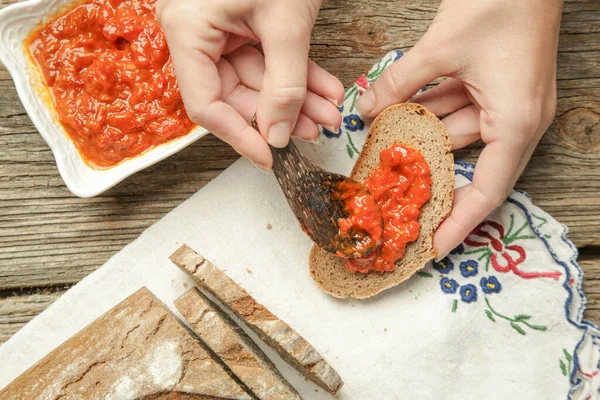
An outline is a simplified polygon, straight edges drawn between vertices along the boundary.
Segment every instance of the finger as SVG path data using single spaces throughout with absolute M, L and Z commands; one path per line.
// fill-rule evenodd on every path
M 262 46 L 264 51 L 266 68 L 263 87 L 260 94 L 257 112 L 257 121 L 261 131 L 266 137 L 268 143 L 275 147 L 283 147 L 287 145 L 301 108 L 306 98 L 307 85 L 308 54 L 310 34 L 310 29 L 304 29 L 302 24 L 295 24 L 279 23 L 277 24 L 268 24 L 261 32 Z
M 360 97 L 356 103 L 356 108 L 363 114 L 374 117 L 386 107 L 397 103 L 406 101 L 412 97 L 419 89 L 440 75 L 432 62 L 427 62 L 427 58 L 418 45 L 385 70 L 382 74 L 364 94 Z
M 480 111 L 474 106 L 472 105 L 462 109 L 451 114 L 442 120 L 449 134 L 452 145 L 452 149 L 458 149 L 466 146 L 474 142 L 480 138 Z
M 300 113 L 295 127 L 291 137 L 295 137 L 302 140 L 314 143 L 318 141 L 319 130 L 318 125 L 310 118 L 306 114 Z
M 261 91 L 265 65 L 264 62 L 264 56 L 254 47 L 245 46 L 234 53 L 226 57 L 243 85 L 257 91 Z M 301 110 L 308 117 L 316 123 L 325 126 L 328 130 L 337 131 L 341 123 L 342 117 L 336 106 L 329 101 L 310 91 L 307 96 Z M 316 67 L 309 67 L 309 74 L 313 73 L 321 75 L 314 79 L 313 85 L 320 81 L 335 86 L 335 78 L 327 73 L 315 64 Z M 332 94 L 334 92 L 321 91 L 320 95 Z M 296 132 L 302 132 L 302 130 L 296 130 Z
M 246 37 L 233 34 L 229 34 L 229 36 L 223 50 L 223 54 L 228 54 L 238 49 L 243 46 L 247 45 L 254 42 L 252 39 Z
M 460 80 L 452 78 L 448 78 L 437 86 L 415 96 L 411 101 L 422 105 L 428 109 L 437 116 L 448 114 L 456 111 L 470 104 L 471 101 L 465 89 L 464 85 Z
M 479 158 L 475 170 L 472 183 L 464 187 L 462 196 L 453 208 L 449 217 L 440 225 L 434 236 L 434 247 L 437 251 L 438 258 L 442 258 L 454 248 L 490 213 L 507 197 L 514 184 L 518 166 L 524 150 L 500 141 L 496 141 L 486 145 Z
M 311 92 L 308 92 L 306 100 L 302 108 L 302 112 L 314 122 L 323 126 L 330 131 L 337 132 L 342 122 L 342 116 L 338 108 L 329 101 Z
M 259 50 L 254 47 L 248 46 L 243 46 L 236 51 L 226 56 L 226 58 L 230 63 L 234 69 L 240 81 L 243 85 L 256 91 L 260 91 L 262 87 L 265 68 L 264 56 Z
M 309 59 L 308 66 L 308 73 L 307 82 L 308 90 L 322 96 L 332 103 L 337 107 L 341 107 L 345 95 L 344 86 L 338 78 L 319 66 L 313 61 Z
M 343 103 L 345 95 L 345 88 L 339 79 L 321 67 L 313 61 L 309 59 L 308 61 L 307 80 L 307 89 L 319 95 L 324 97 L 339 108 Z M 262 55 L 263 53 L 262 44 L 254 46 Z
M 171 22 L 163 25 L 163 29 L 170 45 L 172 58 L 181 94 L 189 117 L 199 125 L 205 128 L 229 144 L 239 153 L 265 169 L 272 165 L 272 158 L 270 150 L 259 133 L 250 127 L 247 121 L 228 104 L 221 99 L 223 90 L 221 78 L 215 62 L 219 59 L 226 37 L 219 30 L 214 30 L 208 26 L 203 31 L 204 37 L 200 37 L 199 41 L 190 41 L 187 29 L 179 27 L 176 23 Z
M 238 85 L 231 93 L 225 101 L 230 105 L 246 120 L 251 120 L 254 115 L 258 101 L 259 96 L 259 92 L 248 88 L 242 85 Z M 318 126 L 311 118 L 301 112 L 300 114 L 294 130 L 291 136 L 307 141 L 314 142 L 318 137 Z M 320 98 L 324 102 L 332 106 L 328 102 Z

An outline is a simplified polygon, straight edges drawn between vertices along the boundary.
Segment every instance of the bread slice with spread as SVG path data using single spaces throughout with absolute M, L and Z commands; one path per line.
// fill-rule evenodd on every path
M 454 185 L 453 156 L 450 151 L 451 145 L 446 129 L 440 120 L 423 106 L 413 103 L 404 103 L 387 108 L 373 122 L 360 155 L 351 173 L 351 178 L 363 183 L 372 171 L 378 166 L 381 151 L 390 147 L 395 143 L 412 146 L 422 154 L 429 167 L 431 176 L 431 197 L 423 207 L 419 218 L 420 230 L 417 240 L 408 244 L 404 256 L 396 262 L 394 271 L 381 273 L 373 272 L 366 273 L 350 272 L 344 265 L 344 260 L 314 245 L 310 253 L 309 262 L 310 274 L 319 287 L 327 293 L 335 297 L 342 298 L 350 297 L 359 299 L 371 297 L 406 280 L 437 255 L 433 245 L 433 234 L 441 222 L 448 216 L 451 211 Z

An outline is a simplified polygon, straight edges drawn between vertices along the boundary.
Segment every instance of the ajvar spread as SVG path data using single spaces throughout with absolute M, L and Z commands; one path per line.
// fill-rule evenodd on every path
M 418 238 L 420 229 L 419 218 L 422 206 L 428 201 L 431 195 L 431 179 L 429 167 L 419 151 L 410 146 L 396 143 L 389 148 L 383 150 L 380 154 L 380 163 L 371 173 L 364 184 L 379 206 L 383 220 L 383 241 L 380 247 L 368 256 L 361 258 L 346 258 L 345 265 L 348 271 L 366 273 L 374 271 L 381 273 L 395 270 L 395 262 L 404 256 L 406 245 Z M 346 221 L 340 221 L 340 229 L 346 229 L 347 225 Z
M 336 247 L 342 249 L 338 253 L 339 256 L 363 255 L 368 253 L 380 245 L 382 237 L 382 218 L 380 208 L 372 194 L 363 185 L 351 180 L 344 180 L 338 184 L 337 192 L 340 193 L 340 198 L 344 203 L 344 209 L 348 214 L 348 218 L 341 218 L 338 220 L 339 230 Z
M 27 42 L 30 53 L 51 93 L 59 120 L 85 160 L 94 167 L 110 167 L 127 158 L 133 157 L 152 147 L 187 134 L 194 126 L 187 116 L 178 88 L 164 35 L 155 17 L 153 0 L 89 0 L 74 7 L 31 34 Z

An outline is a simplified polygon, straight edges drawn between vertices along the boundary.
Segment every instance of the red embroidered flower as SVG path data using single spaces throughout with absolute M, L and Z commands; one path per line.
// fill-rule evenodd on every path
M 369 86 L 369 82 L 366 76 L 367 75 L 361 75 L 361 76 L 357 78 L 355 82 L 360 88 L 367 89 Z
M 501 224 L 491 221 L 484 221 L 477 226 L 465 240 L 465 243 L 474 247 L 488 247 L 489 253 L 490 261 L 494 269 L 502 274 L 511 271 L 521 278 L 530 279 L 544 277 L 551 278 L 558 280 L 561 275 L 560 271 L 542 272 L 527 272 L 517 268 L 526 258 L 526 251 L 520 246 L 511 244 L 510 238 L 506 238 L 504 228 Z

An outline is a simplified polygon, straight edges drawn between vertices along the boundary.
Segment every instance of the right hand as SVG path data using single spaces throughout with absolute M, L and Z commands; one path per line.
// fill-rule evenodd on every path
M 183 100 L 190 119 L 230 144 L 237 152 L 248 158 L 263 170 L 272 167 L 272 157 L 268 144 L 277 147 L 286 147 L 291 135 L 313 141 L 318 138 L 318 123 L 337 132 L 341 122 L 341 116 L 335 104 L 343 104 L 344 89 L 340 81 L 308 59 L 311 32 L 322 0 L 215 0 L 209 1 L 187 0 L 160 0 L 157 4 L 157 18 L 165 33 Z M 248 124 L 255 112 L 263 137 Z M 260 43 L 263 52 L 251 46 Z

